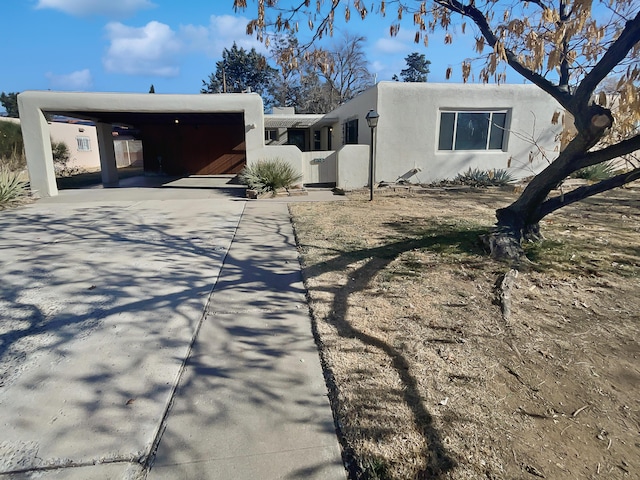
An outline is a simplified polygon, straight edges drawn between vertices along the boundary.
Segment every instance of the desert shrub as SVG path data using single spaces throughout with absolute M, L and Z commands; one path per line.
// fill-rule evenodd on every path
M 478 187 L 497 186 L 505 186 L 513 182 L 515 180 L 508 171 L 504 169 L 482 170 L 476 168 L 474 169 L 469 168 L 466 172 L 457 175 L 453 183 Z
M 21 180 L 19 172 L 9 170 L 8 167 L 0 166 L 0 208 L 4 208 L 11 205 L 21 202 L 28 198 L 30 193 L 28 183 L 27 181 Z
M 288 189 L 303 177 L 290 164 L 281 159 L 268 159 L 266 160 L 261 160 L 246 166 L 240 174 L 240 179 L 252 189 L 262 192 L 273 192 L 283 188 Z
M 616 170 L 614 166 L 609 161 L 601 163 L 583 168 L 575 172 L 571 177 L 593 181 L 598 181 L 605 180 L 612 177 L 616 174 Z
M 63 142 L 57 142 L 52 140 L 51 143 L 52 153 L 55 171 L 58 177 L 65 177 L 73 175 L 80 172 L 78 168 L 69 166 L 70 154 L 70 150 L 67 144 Z
M 26 158 L 24 152 L 24 144 L 20 124 L 6 121 L 0 121 L 0 165 L 12 171 L 23 170 L 26 165 Z

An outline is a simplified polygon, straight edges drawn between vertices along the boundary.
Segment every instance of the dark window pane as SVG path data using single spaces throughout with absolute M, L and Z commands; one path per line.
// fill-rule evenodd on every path
M 295 145 L 302 151 L 306 151 L 305 144 L 306 144 L 305 137 L 305 131 L 296 129 L 288 129 L 288 140 L 287 144 L 291 145 Z
M 453 150 L 453 139 L 454 129 L 455 113 L 451 112 L 442 112 L 440 122 L 439 142 L 438 149 L 441 150 Z
M 490 113 L 466 113 L 460 112 L 458 115 L 456 132 L 455 147 L 456 150 L 485 150 L 487 147 L 487 142 Z
M 506 123 L 506 113 L 493 113 L 490 138 L 489 145 L 489 149 L 503 149 L 504 128 Z
M 353 120 L 349 121 L 345 124 L 345 144 L 358 144 L 358 119 Z

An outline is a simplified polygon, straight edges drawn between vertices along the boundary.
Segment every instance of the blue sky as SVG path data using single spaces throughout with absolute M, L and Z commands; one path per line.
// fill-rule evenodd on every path
M 265 46 L 245 34 L 246 23 L 256 11 L 255 2 L 249 0 L 247 11 L 234 13 L 231 0 L 33 0 L 4 0 L 2 7 L 3 40 L 0 44 L 0 57 L 3 63 L 0 73 L 0 91 L 46 90 L 116 92 L 147 92 L 152 83 L 157 93 L 198 93 L 205 78 L 214 71 L 223 49 L 231 47 L 234 41 L 244 48 L 255 48 L 266 54 Z M 365 22 L 353 17 L 349 23 L 338 22 L 335 37 L 345 30 L 367 36 L 366 52 L 371 72 L 377 74 L 377 80 L 389 80 L 405 66 L 404 57 L 414 51 L 423 52 L 432 63 L 429 82 L 444 82 L 447 66 L 453 67 L 455 74 L 450 82 L 460 81 L 459 64 L 472 53 L 473 35 L 456 35 L 454 45 L 444 45 L 442 33 L 431 34 L 428 47 L 413 43 L 414 30 L 406 24 L 397 37 L 390 38 L 388 33 L 393 17 L 382 18 L 372 15 Z M 518 76 L 511 72 L 509 81 L 519 81 Z

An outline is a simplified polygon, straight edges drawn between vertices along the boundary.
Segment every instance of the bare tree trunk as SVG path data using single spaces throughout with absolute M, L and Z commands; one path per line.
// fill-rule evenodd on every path
M 539 241 L 543 238 L 540 232 L 539 221 L 547 214 L 541 208 L 547 199 L 551 191 L 559 187 L 563 180 L 582 166 L 582 161 L 590 150 L 602 137 L 613 121 L 610 111 L 594 105 L 590 107 L 585 113 L 591 120 L 591 128 L 586 132 L 579 133 L 550 165 L 540 173 L 530 182 L 517 200 L 507 207 L 497 210 L 496 214 L 497 220 L 495 231 L 490 235 L 490 239 L 486 241 L 490 249 L 492 257 L 518 262 L 524 260 L 524 253 L 521 246 L 523 241 Z

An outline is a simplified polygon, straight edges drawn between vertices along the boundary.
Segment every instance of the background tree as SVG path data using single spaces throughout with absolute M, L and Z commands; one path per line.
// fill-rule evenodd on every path
M 363 50 L 364 37 L 346 35 L 342 37 L 329 49 L 306 49 L 300 46 L 296 38 L 290 35 L 284 37 L 280 36 L 269 42 L 271 54 L 281 68 L 280 77 L 274 88 L 274 96 L 279 106 L 294 106 L 297 113 L 327 113 L 373 84 L 373 76 L 369 72 L 367 67 L 368 63 Z
M 249 51 L 237 46 L 235 41 L 231 49 L 224 48 L 221 61 L 216 62 L 216 71 L 209 75 L 208 81 L 202 80 L 203 86 L 200 93 L 239 93 L 249 91 L 259 93 L 262 97 L 266 108 L 270 107 L 273 102 L 274 81 L 276 77 L 277 71 L 269 65 L 265 56 L 259 53 L 253 48 Z
M 24 144 L 20 124 L 12 122 L 0 120 L 0 168 L 6 168 L 10 171 L 18 171 L 23 169 L 26 165 L 26 159 L 24 153 Z
M 633 167 L 611 178 L 558 195 L 550 195 L 565 179 L 578 170 L 640 150 L 640 68 L 637 60 L 640 56 L 640 3 L 635 0 L 618 0 L 592 4 L 592 0 L 487 0 L 483 1 L 433 0 L 429 2 L 398 2 L 397 17 L 390 29 L 392 35 L 397 34 L 403 21 L 412 21 L 416 28 L 415 42 L 427 41 L 429 33 L 438 28 L 445 30 L 444 43 L 455 41 L 450 29 L 456 21 L 461 32 L 472 30 L 477 55 L 482 65 L 475 76 L 471 60 L 463 61 L 461 67 L 464 82 L 474 77 L 484 82 L 505 80 L 502 65 L 508 65 L 525 79 L 549 94 L 574 118 L 575 130 L 566 147 L 549 166 L 533 178 L 516 201 L 496 212 L 496 230 L 488 240 L 494 257 L 520 259 L 523 255 L 521 243 L 524 239 L 536 241 L 541 238 L 539 224 L 541 219 L 560 208 L 591 196 L 626 184 L 640 178 L 640 168 Z M 247 25 L 247 31 L 264 40 L 272 30 L 295 29 L 297 18 L 303 16 L 314 30 L 314 39 L 332 33 L 335 14 L 340 6 L 344 7 L 345 18 L 350 19 L 352 9 L 364 20 L 371 11 L 385 14 L 386 1 L 337 0 L 312 2 L 275 2 L 257 0 L 257 17 Z M 609 94 L 595 95 L 597 87 L 609 76 L 620 77 L 615 89 L 615 107 Z M 616 138 L 606 138 L 617 122 L 617 130 L 626 133 Z M 246 0 L 234 0 L 235 8 L 247 8 Z M 559 122 L 563 113 L 559 112 L 549 122 Z M 528 159 L 515 159 L 525 165 Z M 272 20 L 268 13 L 276 14 Z
M 7 116 L 17 118 L 19 117 L 17 98 L 18 92 L 14 92 L 8 93 L 2 92 L 0 95 L 0 102 L 4 108 L 7 114 Z
M 329 50 L 317 50 L 314 56 L 320 68 L 319 74 L 326 84 L 325 93 L 329 95 L 329 99 L 326 112 L 330 111 L 345 102 L 353 98 L 374 84 L 374 76 L 369 72 L 367 59 L 363 48 L 366 41 L 365 37 L 345 33 Z
M 404 59 L 408 67 L 401 71 L 400 76 L 404 82 L 427 82 L 427 77 L 430 72 L 429 65 L 432 63 L 426 59 L 425 55 L 417 52 L 413 52 Z M 397 79 L 394 74 L 395 79 Z

